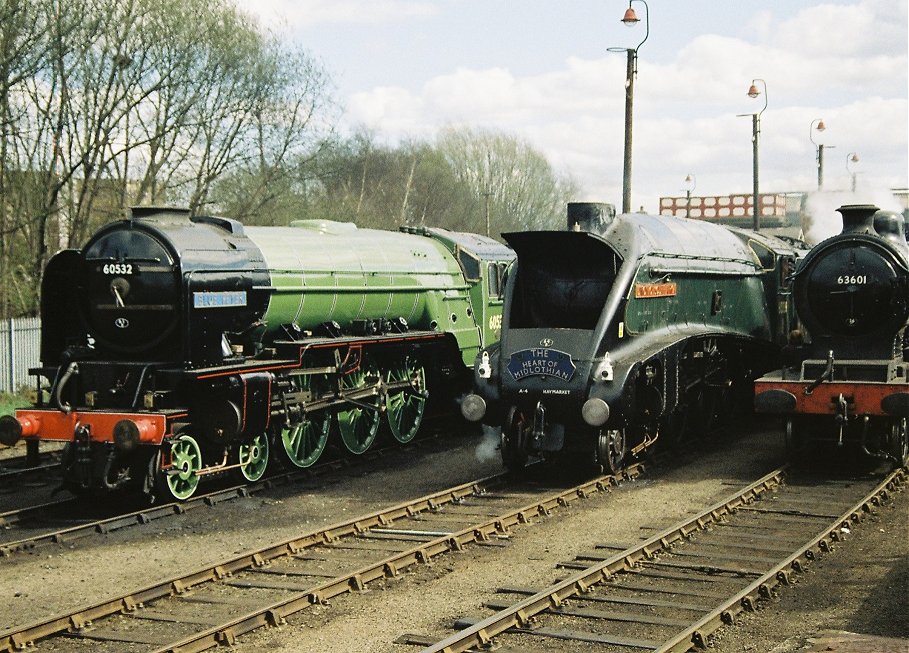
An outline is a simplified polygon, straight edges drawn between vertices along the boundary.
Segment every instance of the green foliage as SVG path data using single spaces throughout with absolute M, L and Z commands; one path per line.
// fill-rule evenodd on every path
M 0 415 L 12 415 L 17 408 L 23 408 L 30 405 L 27 397 L 23 394 L 0 393 Z

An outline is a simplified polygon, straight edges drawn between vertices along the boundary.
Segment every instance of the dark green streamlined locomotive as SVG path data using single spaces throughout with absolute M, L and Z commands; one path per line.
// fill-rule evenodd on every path
M 579 454 L 606 468 L 617 470 L 628 454 L 640 454 L 661 438 L 678 440 L 690 432 L 706 430 L 730 408 L 749 395 L 752 380 L 774 365 L 794 323 L 787 279 L 802 248 L 767 235 L 678 218 L 637 214 L 616 215 L 609 205 L 577 203 L 568 206 L 568 230 L 504 234 L 517 255 L 506 289 L 501 342 L 481 350 L 475 368 L 475 390 L 461 402 L 464 417 L 502 428 L 501 449 L 505 465 L 520 469 L 531 455 L 549 457 L 562 452 Z
M 0 441 L 9 444 L 21 438 L 68 442 L 64 463 L 64 485 L 76 491 L 111 490 L 138 484 L 148 492 L 185 499 L 195 492 L 201 477 L 233 469 L 250 481 L 261 478 L 273 456 L 294 467 L 308 467 L 318 459 L 334 431 L 347 451 L 359 455 L 371 447 L 383 422 L 395 440 L 404 443 L 416 436 L 430 397 L 457 395 L 469 389 L 472 364 L 480 350 L 499 337 L 504 271 L 515 256 L 507 247 L 487 237 L 432 228 L 410 228 L 397 232 L 362 229 L 351 223 L 301 220 L 288 227 L 248 227 L 229 219 L 191 215 L 180 209 L 135 208 L 128 219 L 103 226 L 81 250 L 64 250 L 51 259 L 43 277 L 41 366 L 33 370 L 39 388 L 37 405 L 0 420 Z

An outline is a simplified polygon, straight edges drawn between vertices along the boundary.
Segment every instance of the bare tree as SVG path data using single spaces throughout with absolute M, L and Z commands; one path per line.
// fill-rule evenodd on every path
M 312 156 L 327 105 L 325 75 L 306 53 L 285 48 L 227 0 L 0 0 L 3 29 L 0 39 L 0 269 L 5 281 L 0 292 L 0 313 L 35 310 L 40 274 L 52 248 L 81 244 L 97 224 L 119 214 L 123 206 L 134 203 L 186 203 L 195 208 L 213 203 L 212 184 L 229 172 L 247 171 L 258 180 L 244 200 L 243 213 L 252 213 L 274 194 L 293 157 Z M 9 274 L 14 247 L 30 261 Z M 12 310 L 8 297 L 23 297 Z
M 46 15 L 39 11 L 35 5 L 27 0 L 3 0 L 0 4 L 0 107 L 0 279 L 5 280 L 0 286 L 0 315 L 8 315 L 10 311 L 10 292 L 15 286 L 15 277 L 10 266 L 12 258 L 11 237 L 18 224 L 16 217 L 22 210 L 22 195 L 20 191 L 24 179 L 15 164 L 17 157 L 11 141 L 24 108 L 14 97 L 16 87 L 39 70 L 45 58 L 50 42 L 46 37 L 49 27 L 46 21 Z
M 484 216 L 478 223 L 484 223 L 487 200 L 494 231 L 550 228 L 560 224 L 566 203 L 576 190 L 572 181 L 557 176 L 544 156 L 527 143 L 514 137 L 489 131 L 466 128 L 450 128 L 441 132 L 437 147 L 448 162 L 457 178 L 469 188 Z
M 315 60 L 304 51 L 287 48 L 272 40 L 266 52 L 265 70 L 260 72 L 263 82 L 259 96 L 252 112 L 252 147 L 256 157 L 241 161 L 239 173 L 250 182 L 243 185 L 243 197 L 233 196 L 233 217 L 240 219 L 254 219 L 263 208 L 274 202 L 292 185 L 293 170 L 307 164 L 324 152 L 332 132 L 334 119 L 333 103 L 327 89 L 327 77 Z M 216 192 L 213 198 L 216 203 L 221 203 L 221 196 Z

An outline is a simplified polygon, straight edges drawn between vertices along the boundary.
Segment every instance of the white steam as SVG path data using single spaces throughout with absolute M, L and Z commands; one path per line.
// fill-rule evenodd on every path
M 492 427 L 484 424 L 482 425 L 483 435 L 481 442 L 476 447 L 475 454 L 478 461 L 484 463 L 489 462 L 495 459 L 499 456 L 499 452 L 501 433 L 501 427 Z
M 805 239 L 811 246 L 842 232 L 842 217 L 835 209 L 847 204 L 872 204 L 883 210 L 901 212 L 902 208 L 897 200 L 889 190 L 859 187 L 856 191 L 816 191 L 806 195 L 804 208 L 801 218 L 801 227 Z

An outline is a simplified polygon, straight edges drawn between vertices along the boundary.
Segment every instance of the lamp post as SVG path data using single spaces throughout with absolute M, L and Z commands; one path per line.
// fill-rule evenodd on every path
M 637 52 L 649 36 L 649 9 L 646 0 L 629 0 L 629 5 L 621 20 L 626 26 L 633 27 L 640 21 L 632 5 L 635 1 L 644 5 L 645 25 L 645 36 L 635 48 L 607 48 L 613 52 L 625 52 L 627 57 L 625 89 L 625 115 L 623 182 L 622 213 L 631 213 L 631 183 L 632 161 L 632 135 L 634 80 L 637 73 Z
M 738 114 L 739 117 L 752 116 L 753 171 L 753 229 L 758 232 L 760 228 L 759 183 L 759 149 L 760 117 L 768 105 L 768 95 L 766 82 L 762 79 L 754 78 L 748 90 L 747 95 L 752 98 L 756 98 L 761 95 L 761 91 L 757 88 L 757 83 L 760 82 L 763 88 L 764 104 L 763 108 L 758 112 L 749 114 Z
M 696 186 L 696 176 L 690 173 L 685 177 L 686 189 L 686 218 L 690 218 L 691 201 L 691 197 L 692 193 Z
M 824 144 L 815 142 L 814 139 L 814 131 L 823 132 L 826 128 L 823 119 L 817 118 L 811 122 L 809 130 L 809 137 L 811 141 L 815 146 L 816 150 L 817 172 L 817 188 L 821 191 L 823 184 L 823 162 Z
M 851 176 L 851 191 L 854 193 L 856 189 L 856 177 L 857 173 L 851 168 L 850 164 L 857 164 L 859 161 L 858 153 L 852 152 L 847 155 L 846 162 L 846 167 L 847 171 Z

